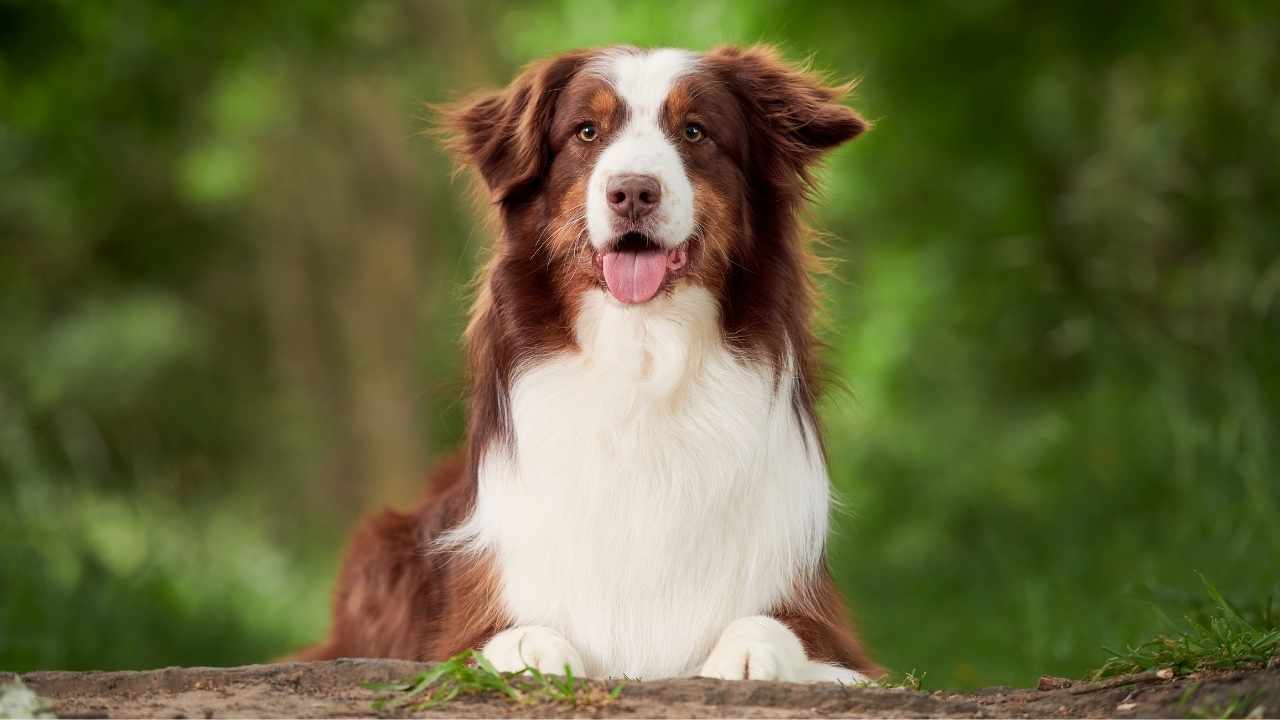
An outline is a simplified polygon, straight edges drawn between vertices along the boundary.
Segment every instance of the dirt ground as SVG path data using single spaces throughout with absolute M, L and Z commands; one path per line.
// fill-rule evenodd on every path
M 461 697 L 441 707 L 415 713 L 405 710 L 376 713 L 371 706 L 377 694 L 362 687 L 362 683 L 399 681 L 421 671 L 425 665 L 387 660 L 342 660 L 311 664 L 291 663 L 230 668 L 174 668 L 141 672 L 36 672 L 20 676 L 27 686 L 45 699 L 59 717 L 211 718 L 216 717 L 308 718 L 351 717 L 673 717 L 924 717 L 1222 717 L 1230 708 L 1236 717 L 1280 717 L 1280 666 L 1247 672 L 1227 672 L 1165 679 L 1151 673 L 1089 683 L 1042 679 L 1040 689 L 991 688 L 967 694 L 762 682 L 729 682 L 700 679 L 628 683 L 615 701 L 583 708 L 553 704 L 518 706 L 498 697 Z M 0 672 L 0 685 L 7 685 L 15 676 Z

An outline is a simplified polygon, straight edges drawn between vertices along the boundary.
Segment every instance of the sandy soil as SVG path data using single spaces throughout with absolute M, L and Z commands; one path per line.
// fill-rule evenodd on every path
M 377 714 L 371 707 L 376 694 L 362 687 L 363 683 L 401 680 L 424 669 L 422 664 L 381 660 L 342 660 L 312 664 L 290 663 L 229 668 L 174 668 L 141 672 L 35 672 L 20 677 L 62 717 L 211 718 L 215 717 L 310 718 L 341 717 L 564 717 L 882 717 L 1138 717 L 1219 716 L 1233 700 L 1248 699 L 1237 707 L 1253 717 L 1280 717 L 1280 667 L 1246 672 L 1230 672 L 1166 679 L 1151 673 L 1090 683 L 1042 679 L 1040 689 L 991 688 L 966 694 L 761 682 L 728 682 L 698 679 L 628 683 L 615 702 L 585 707 L 558 705 L 517 706 L 498 697 L 463 697 L 426 712 L 391 711 Z M 0 673 L 0 686 L 14 679 L 12 674 Z

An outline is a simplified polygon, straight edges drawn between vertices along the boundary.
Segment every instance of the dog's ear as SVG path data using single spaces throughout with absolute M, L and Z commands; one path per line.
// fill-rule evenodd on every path
M 590 56 L 585 52 L 572 52 L 528 65 L 510 85 L 502 91 L 483 94 L 442 109 L 443 125 L 447 146 L 460 164 L 476 169 L 497 202 L 503 203 L 526 197 L 547 172 L 551 154 L 548 135 L 559 94 Z
M 790 65 L 771 46 L 759 45 L 743 49 L 731 46 L 718 48 L 707 54 L 705 60 L 732 89 L 745 110 L 754 133 L 762 134 L 765 142 L 753 144 L 773 150 L 785 166 L 807 180 L 807 168 L 827 151 L 862 134 L 870 125 L 858 113 L 838 102 L 853 88 L 854 83 L 830 85 L 814 72 Z

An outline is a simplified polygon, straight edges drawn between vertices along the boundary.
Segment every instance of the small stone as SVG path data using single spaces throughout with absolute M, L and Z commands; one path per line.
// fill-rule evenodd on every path
M 1164 680 L 1171 680 L 1175 675 L 1174 668 L 1168 667 L 1158 670 L 1156 673 L 1157 678 Z
M 1045 675 L 1040 677 L 1037 687 L 1039 691 L 1046 691 L 1067 688 L 1072 686 L 1073 680 L 1066 678 Z

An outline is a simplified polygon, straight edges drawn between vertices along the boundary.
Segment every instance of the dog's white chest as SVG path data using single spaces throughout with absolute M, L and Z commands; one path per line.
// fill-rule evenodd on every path
M 481 466 L 477 507 L 458 537 L 495 558 L 505 603 L 517 625 L 545 625 L 560 631 L 582 655 L 589 674 L 649 678 L 693 674 L 727 624 L 738 618 L 765 612 L 789 594 L 798 578 L 819 563 L 827 525 L 828 493 L 826 473 L 813 436 L 793 412 L 789 374 L 735 359 L 720 340 L 714 299 L 704 289 L 687 287 L 637 308 L 624 308 L 594 291 L 586 297 L 576 330 L 582 351 L 542 360 L 522 370 L 510 393 L 515 452 L 491 447 Z

